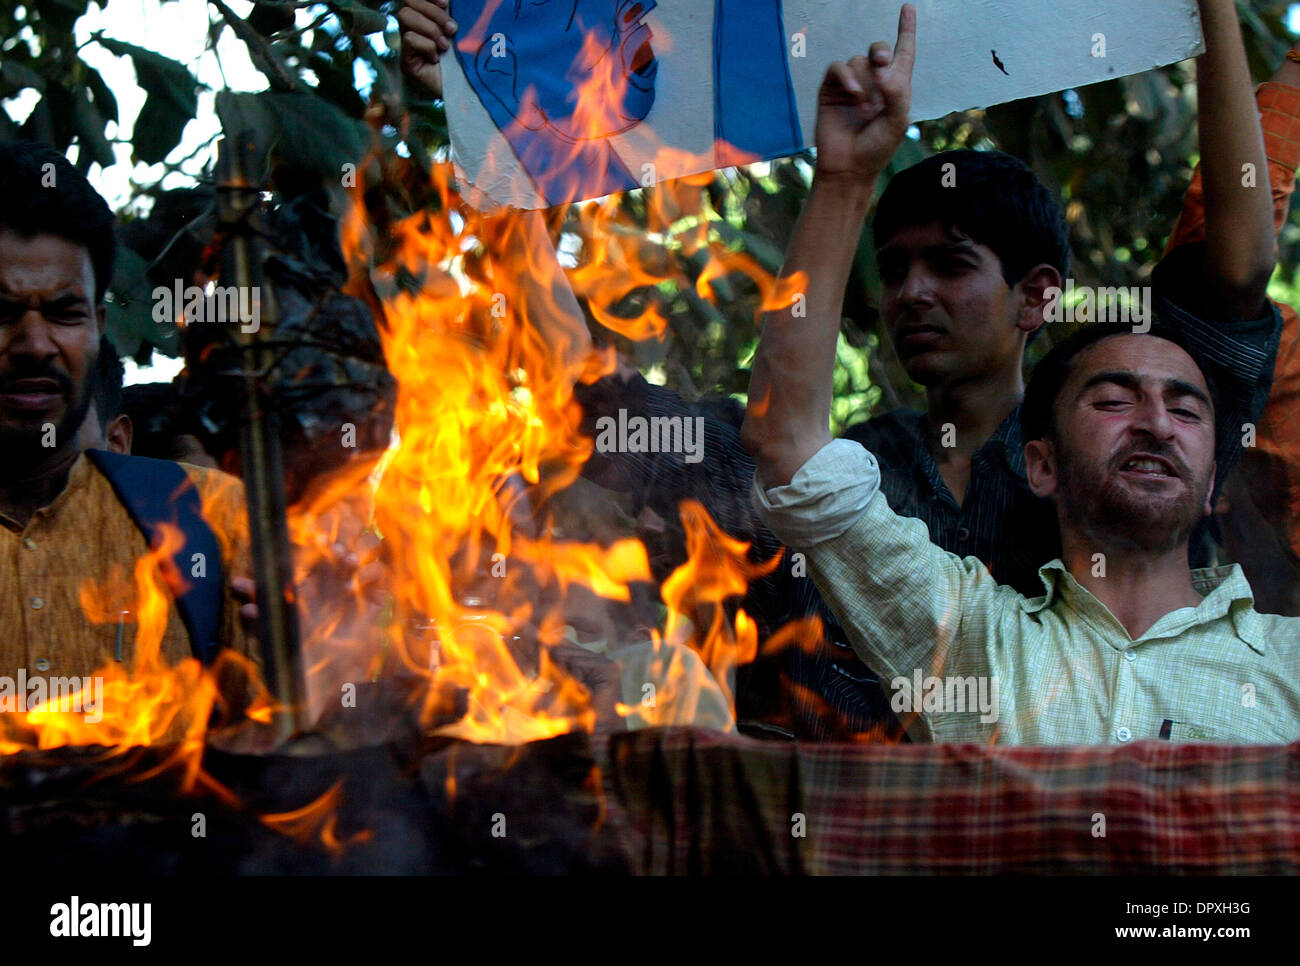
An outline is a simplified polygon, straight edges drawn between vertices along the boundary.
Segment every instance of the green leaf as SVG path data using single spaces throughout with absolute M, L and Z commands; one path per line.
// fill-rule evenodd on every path
M 152 290 L 147 275 L 147 263 L 136 251 L 123 245 L 119 245 L 110 289 L 111 297 L 106 304 L 107 313 L 106 332 L 122 356 L 138 356 L 143 346 L 150 346 L 168 355 L 178 355 L 180 343 L 179 334 L 173 320 L 160 324 L 153 320 Z
M 343 112 L 317 95 L 304 92 L 270 92 L 248 93 L 219 92 L 217 99 L 217 109 L 224 129 L 229 133 L 239 130 L 249 131 L 259 145 L 274 145 L 274 154 L 280 159 L 325 178 L 336 179 L 340 177 L 343 163 L 358 163 L 365 152 L 367 143 L 364 125 L 347 117 Z
M 132 57 L 138 82 L 148 95 L 133 132 L 133 148 L 137 159 L 149 164 L 161 163 L 179 143 L 186 125 L 196 115 L 198 82 L 184 66 L 155 52 L 96 34 L 96 40 L 113 54 Z
M 25 137 L 43 141 L 64 152 L 76 135 L 75 107 L 74 98 L 61 83 L 49 83 L 42 99 L 37 104 L 23 127 Z M 83 171 L 90 166 L 90 159 L 88 154 L 83 165 L 79 160 L 78 167 Z
M 777 274 L 783 265 L 785 254 L 781 248 L 768 240 L 751 232 L 736 228 L 724 221 L 715 223 L 714 228 L 723 239 L 730 244 L 738 245 L 739 249 L 754 257 L 765 271 L 771 274 Z
M 255 0 L 254 7 L 247 18 L 249 25 L 267 38 L 278 31 L 288 29 L 294 25 L 294 4 L 288 0 Z
M 93 161 L 104 167 L 110 167 L 114 162 L 113 152 L 104 133 L 105 121 L 83 91 L 73 98 L 72 110 L 73 120 L 81 148 L 89 151 Z
M 364 115 L 366 105 L 357 92 L 350 59 L 339 57 L 345 62 L 340 66 L 334 60 L 318 52 L 306 52 L 305 64 L 314 71 L 318 79 L 317 92 L 326 99 L 337 106 L 352 118 L 361 119 Z
M 277 118 L 264 101 L 258 94 L 221 90 L 216 94 L 215 107 L 223 132 L 227 137 L 242 136 L 250 137 L 257 144 L 268 148 L 279 136 L 280 130 Z
M 423 133 L 426 147 L 431 150 L 450 144 L 445 110 L 440 102 L 411 100 L 407 102 L 411 118 L 413 134 Z
M 91 95 L 92 100 L 99 112 L 105 119 L 117 122 L 119 118 L 117 101 L 111 90 L 103 80 L 98 71 L 92 68 L 86 68 L 86 79 Z
M 45 90 L 45 79 L 35 71 L 12 59 L 6 59 L 0 66 L 0 81 L 4 82 L 7 88 L 15 92 L 28 88 L 33 88 L 40 91 Z
M 340 15 L 351 31 L 367 34 L 383 31 L 388 23 L 385 15 L 377 11 L 370 9 L 358 0 L 331 0 L 328 6 Z
M 41 19 L 59 32 L 71 33 L 77 20 L 85 13 L 89 4 L 89 0 L 33 0 L 31 7 L 40 13 Z
M 35 140 L 50 144 L 56 147 L 60 147 L 53 133 L 53 119 L 48 95 L 37 102 L 27 119 L 20 127 L 20 136 L 27 139 Z

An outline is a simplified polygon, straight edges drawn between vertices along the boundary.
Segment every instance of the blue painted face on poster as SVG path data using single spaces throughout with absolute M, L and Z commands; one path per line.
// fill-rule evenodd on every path
M 642 123 L 652 111 L 659 67 L 646 15 L 658 6 L 655 0 L 452 0 L 451 14 L 463 27 L 454 48 L 470 84 L 549 205 L 640 186 L 608 139 Z M 780 0 L 714 0 L 714 125 L 718 165 L 789 155 L 803 147 L 794 92 L 786 59 L 787 47 Z

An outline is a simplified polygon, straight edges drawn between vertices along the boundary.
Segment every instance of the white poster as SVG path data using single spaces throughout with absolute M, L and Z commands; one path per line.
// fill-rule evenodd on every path
M 455 161 L 481 204 L 533 208 L 586 199 L 732 164 L 789 156 L 812 142 L 817 92 L 828 63 L 865 53 L 872 42 L 896 40 L 899 0 L 454 0 L 450 9 L 460 28 L 443 62 L 444 90 Z M 1195 0 L 916 0 L 918 19 L 917 58 L 913 84 L 912 119 L 923 120 L 1137 73 L 1194 56 L 1203 50 Z

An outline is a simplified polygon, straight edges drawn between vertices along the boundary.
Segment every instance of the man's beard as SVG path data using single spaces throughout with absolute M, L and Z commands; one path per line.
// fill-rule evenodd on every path
M 73 403 L 54 426 L 53 445 L 48 445 L 48 420 L 33 419 L 30 425 L 0 425 L 0 452 L 7 463 L 6 475 L 22 475 L 27 469 L 33 469 L 45 458 L 75 441 L 92 402 L 90 386 L 86 383 Z M 42 370 L 38 372 L 8 373 L 4 380 L 37 377 L 50 378 L 59 383 L 66 393 L 73 388 L 67 377 Z
M 1154 445 L 1128 449 L 1104 466 L 1076 460 L 1058 444 L 1061 503 L 1060 511 L 1077 529 L 1113 544 L 1128 545 L 1155 552 L 1170 550 L 1187 540 L 1202 516 L 1209 489 L 1209 474 L 1198 478 L 1178 456 L 1165 447 Z M 1171 464 L 1184 486 L 1172 494 L 1148 492 L 1126 485 L 1117 475 L 1121 466 L 1139 452 L 1163 458 Z

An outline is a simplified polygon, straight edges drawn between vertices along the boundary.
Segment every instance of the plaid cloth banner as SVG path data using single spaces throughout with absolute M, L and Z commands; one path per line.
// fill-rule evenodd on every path
M 207 751 L 204 766 L 236 799 L 180 794 L 181 772 L 161 767 L 175 749 L 160 745 L 105 763 L 102 748 L 63 748 L 0 757 L 0 845 L 19 866 L 159 874 L 307 873 L 464 874 L 474 872 L 541 874 L 1295 874 L 1300 871 L 1300 746 L 1189 745 L 1158 741 L 1094 748 L 847 745 L 774 743 L 685 728 L 622 733 L 606 741 L 576 733 L 512 748 L 441 739 L 426 745 L 400 740 L 374 747 L 315 755 L 252 755 Z M 296 811 L 336 787 L 335 804 L 296 830 L 270 827 L 259 816 Z M 204 838 L 191 836 L 196 810 L 207 817 Z M 325 829 L 345 848 L 323 846 Z
M 1295 874 L 1300 871 L 1300 746 L 1234 746 L 1151 741 L 1112 747 L 865 746 L 775 744 L 682 729 L 638 732 L 613 738 L 605 784 L 633 871 L 644 874 L 754 873 L 759 874 Z

